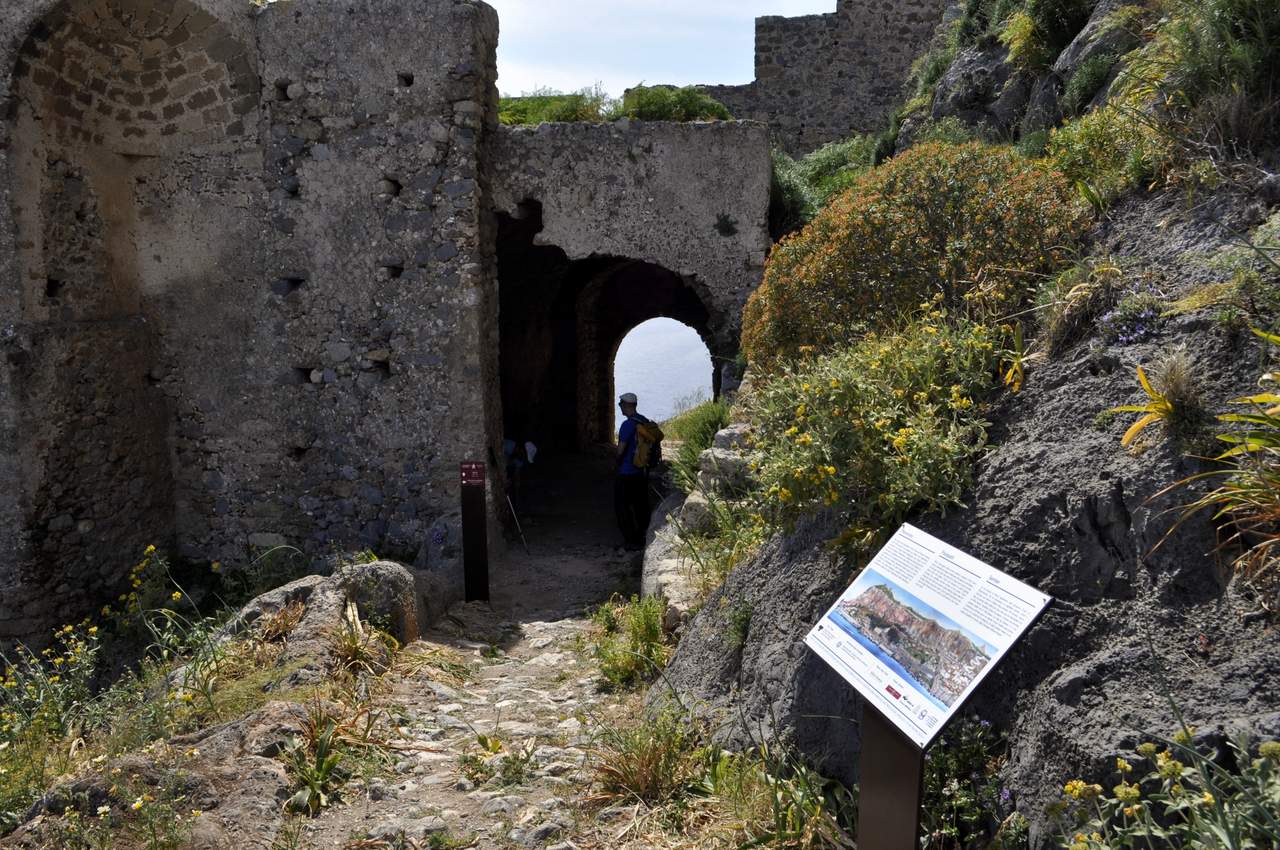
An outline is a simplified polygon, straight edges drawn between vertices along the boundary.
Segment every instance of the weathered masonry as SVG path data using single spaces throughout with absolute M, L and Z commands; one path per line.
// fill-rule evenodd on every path
M 496 14 L 474 0 L 294 0 L 256 9 L 243 0 L 5 0 L 0 18 L 0 641 L 29 637 L 91 611 L 119 592 L 124 575 L 149 543 L 199 562 L 242 563 L 261 549 L 286 542 L 314 554 L 365 546 L 415 565 L 430 603 L 445 603 L 460 589 L 457 474 L 461 460 L 492 460 L 508 428 L 542 428 L 575 449 L 607 436 L 612 360 L 622 334 L 644 319 L 668 315 L 696 327 L 717 357 L 734 357 L 740 309 L 764 265 L 769 174 L 767 129 L 750 124 L 571 127 L 506 132 L 496 126 Z
M 902 90 L 914 58 L 923 53 L 944 15 L 948 0 L 840 0 L 835 13 L 788 18 L 769 15 L 756 20 L 755 81 L 742 86 L 704 86 L 707 93 L 724 103 L 735 117 L 769 123 L 776 141 L 792 155 L 799 155 L 857 132 L 876 132 L 902 99 Z

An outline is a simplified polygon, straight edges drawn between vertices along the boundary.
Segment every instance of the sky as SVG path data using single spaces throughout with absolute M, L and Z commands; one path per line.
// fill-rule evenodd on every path
M 544 87 L 572 91 L 600 84 L 611 96 L 620 96 L 625 89 L 636 84 L 740 84 L 752 81 L 754 68 L 754 18 L 762 14 L 791 16 L 835 12 L 836 0 L 486 0 L 499 12 L 500 26 L 498 88 L 503 95 L 516 95 Z

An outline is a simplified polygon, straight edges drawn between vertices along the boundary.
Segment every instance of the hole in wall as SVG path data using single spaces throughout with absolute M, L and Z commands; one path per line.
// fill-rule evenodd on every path
M 415 78 L 413 73 L 401 72 L 397 76 L 399 86 L 405 88 L 413 86 Z
M 384 281 L 400 279 L 404 272 L 404 267 L 400 265 L 386 264 L 379 269 L 379 278 Z
M 291 446 L 287 448 L 287 454 L 293 461 L 302 461 L 310 450 L 309 447 Z
M 59 299 L 66 286 L 66 282 L 52 277 L 46 279 L 45 288 L 45 294 L 46 298 L 55 300 Z
M 271 286 L 271 291 L 275 294 L 281 297 L 287 297 L 295 293 L 306 284 L 307 278 L 303 276 L 282 276 L 274 281 Z
M 384 200 L 389 200 L 400 196 L 403 190 L 403 184 L 392 176 L 384 176 L 379 185 L 379 196 Z
M 389 361 L 373 361 L 373 374 L 377 377 L 379 381 L 384 382 L 390 380 L 391 376 L 391 365 Z
M 286 79 L 280 79 L 275 82 L 274 86 L 277 101 L 291 101 L 288 90 L 291 85 L 291 81 Z
M 311 377 L 313 370 L 311 367 L 293 367 L 285 377 L 288 384 L 299 385 L 311 383 Z

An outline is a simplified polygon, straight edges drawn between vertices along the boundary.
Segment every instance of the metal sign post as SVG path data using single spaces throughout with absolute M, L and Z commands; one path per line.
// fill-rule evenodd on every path
M 463 462 L 461 466 L 461 498 L 464 576 L 464 595 L 466 601 L 488 601 L 490 597 L 487 539 L 486 486 L 486 465 L 482 462 Z
M 903 735 L 872 706 L 865 704 L 861 729 L 861 745 L 857 850 L 917 850 L 922 798 L 923 752 Z

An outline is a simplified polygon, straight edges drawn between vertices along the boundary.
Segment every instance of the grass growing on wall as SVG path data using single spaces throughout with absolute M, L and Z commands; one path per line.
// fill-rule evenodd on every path
M 608 97 L 599 87 L 583 89 L 577 92 L 564 93 L 551 89 L 542 89 L 517 97 L 501 97 L 499 104 L 499 121 L 505 125 L 536 125 L 544 123 L 575 122 L 604 122 L 610 103 Z
M 667 437 L 680 443 L 671 464 L 675 483 L 688 493 L 696 484 L 700 454 L 711 446 L 715 434 L 729 424 L 729 407 L 723 400 L 703 402 L 679 414 L 663 424 L 663 429 Z
M 727 108 L 695 87 L 639 86 L 629 89 L 620 100 L 611 98 L 600 86 L 567 93 L 552 89 L 542 89 L 519 96 L 504 96 L 499 101 L 499 119 L 502 124 L 514 126 L 531 126 L 547 123 L 583 122 L 596 123 L 626 118 L 634 120 L 688 122 L 733 119 Z

